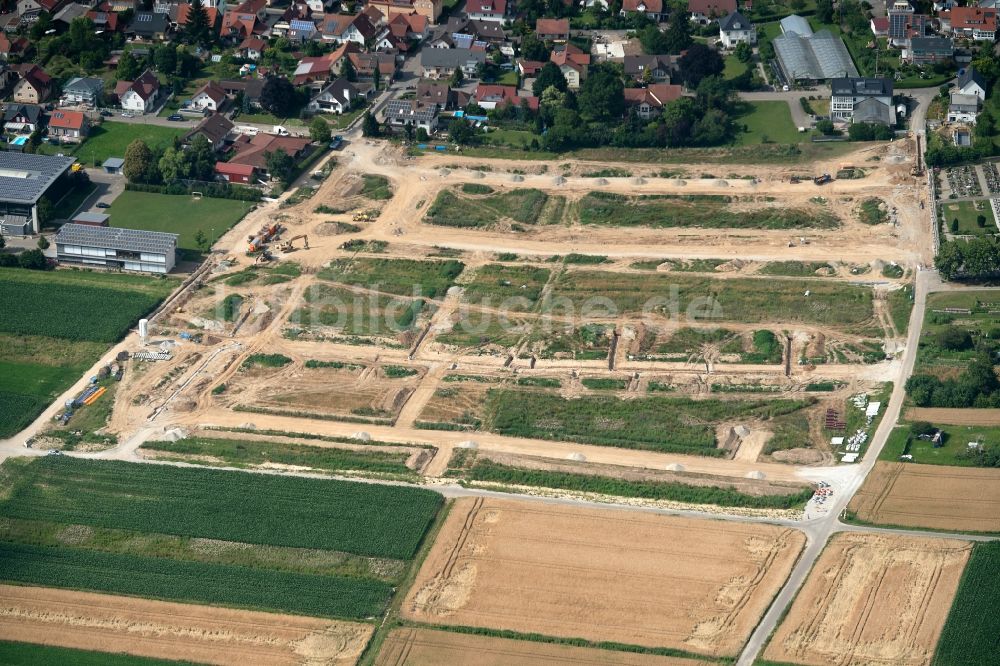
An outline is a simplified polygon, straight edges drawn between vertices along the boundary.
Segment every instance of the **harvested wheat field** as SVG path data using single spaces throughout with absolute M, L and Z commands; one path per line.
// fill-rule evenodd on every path
M 393 630 L 384 641 L 375 666 L 435 666 L 441 664 L 461 664 L 465 666 L 506 666 L 510 664 L 521 666 L 546 666 L 554 663 L 611 666 L 711 666 L 717 662 L 692 659 L 641 654 L 457 633 L 427 629 L 406 628 Z
M 904 463 L 878 462 L 848 507 L 858 519 L 869 523 L 907 527 L 918 527 L 951 531 L 988 532 L 1000 532 L 1000 469 L 953 467 Z
M 155 601 L 135 598 L 43 588 L 0 585 L 0 639 L 228 666 L 315 664 L 355 664 L 374 630 L 369 625 L 312 618 Z
M 792 529 L 594 509 L 583 509 L 479 498 L 457 501 L 403 605 L 403 616 L 418 621 L 513 630 L 547 635 L 680 649 L 715 656 L 735 656 L 788 574 L 803 545 L 805 536 Z
M 1000 425 L 1000 409 L 976 408 L 909 408 L 906 413 L 906 419 L 910 421 L 927 421 L 933 423 L 945 425 L 983 426 L 991 426 Z
M 928 539 L 841 532 L 830 541 L 799 593 L 788 615 L 776 632 L 765 653 L 765 658 L 774 661 L 820 666 L 874 665 L 917 666 L 931 663 L 935 648 L 971 549 L 971 543 L 956 540 Z

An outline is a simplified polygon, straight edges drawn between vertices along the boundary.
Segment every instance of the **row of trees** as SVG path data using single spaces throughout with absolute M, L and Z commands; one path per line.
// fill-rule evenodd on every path
M 993 408 L 1000 407 L 1000 383 L 995 372 L 990 352 L 984 349 L 977 353 L 964 372 L 956 379 L 941 379 L 933 375 L 925 374 L 917 374 L 908 379 L 905 387 L 909 397 L 920 407 L 969 408 Z
M 943 278 L 947 280 L 958 279 L 979 280 L 995 278 L 1000 275 L 1000 240 L 995 236 L 985 236 L 967 240 L 944 241 L 935 260 L 935 265 Z

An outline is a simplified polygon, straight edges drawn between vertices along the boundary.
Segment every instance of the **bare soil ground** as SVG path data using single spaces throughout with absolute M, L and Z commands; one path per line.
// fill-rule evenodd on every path
M 787 575 L 804 543 L 804 535 L 791 529 L 599 510 L 585 510 L 479 498 L 457 501 L 401 608 L 405 619 L 494 628 L 658 647 L 672 647 L 713 656 L 735 656 Z
M 927 421 L 944 425 L 989 426 L 1000 425 L 1000 409 L 972 408 L 953 409 L 949 408 L 909 408 L 906 413 L 906 419 L 912 421 Z
M 293 616 L 146 600 L 134 598 L 43 588 L 0 585 L 0 638 L 10 640 L 226 666 L 321 664 L 355 664 L 374 630 L 370 625 Z
M 818 666 L 838 666 L 871 665 L 918 666 L 929 665 L 971 549 L 969 542 L 841 532 L 827 546 L 765 652 L 765 658 L 775 661 Z
M 970 468 L 902 463 L 878 462 L 848 507 L 862 521 L 877 524 L 926 528 L 953 531 L 1000 532 L 1000 469 Z
M 401 628 L 392 630 L 387 637 L 375 662 L 376 666 L 437 666 L 443 664 L 461 664 L 465 666 L 506 666 L 512 664 L 523 666 L 546 666 L 557 663 L 602 666 L 711 666 L 714 662 L 692 659 L 628 653 L 614 651 L 456 633 L 427 629 Z

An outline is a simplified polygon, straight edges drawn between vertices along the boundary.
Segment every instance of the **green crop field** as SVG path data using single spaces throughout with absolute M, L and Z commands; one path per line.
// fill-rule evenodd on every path
M 526 266 L 516 266 L 497 264 L 489 264 L 478 269 L 472 281 L 464 286 L 463 299 L 470 303 L 486 305 L 497 308 L 502 304 L 504 308 L 517 311 L 528 311 L 534 308 L 550 275 L 549 269 Z
M 1000 650 L 1000 613 L 996 612 L 1000 604 L 1000 579 L 996 576 L 1000 568 L 1000 542 L 976 544 L 965 570 L 939 641 L 933 662 L 933 666 L 976 666 L 995 663 Z
M 196 235 L 200 230 L 211 245 L 254 207 L 255 203 L 234 200 L 204 197 L 196 199 L 188 195 L 171 195 L 131 191 L 124 191 L 112 204 L 108 212 L 111 216 L 111 225 L 117 227 L 174 233 L 179 235 L 178 248 L 192 252 L 201 252 L 195 240 Z
M 32 422 L 43 409 L 81 377 L 107 347 L 107 343 L 116 341 L 142 316 L 152 310 L 176 285 L 178 281 L 137 276 L 79 271 L 57 271 L 45 272 L 3 268 L 0 272 L 0 376 L 0 438 L 11 436 Z
M 193 662 L 163 660 L 124 654 L 117 654 L 8 641 L 0 641 L 0 662 L 6 666 L 37 666 L 41 664 L 57 664 L 61 666 L 184 666 Z
M 248 467 L 271 463 L 300 466 L 330 472 L 361 471 L 412 476 L 412 471 L 405 464 L 409 454 L 405 451 L 394 453 L 342 449 L 278 442 L 232 439 L 205 438 L 197 437 L 174 442 L 164 441 L 146 441 L 141 449 L 160 452 L 158 457 L 197 463 L 205 456 L 221 461 L 230 466 Z
M 587 396 L 570 400 L 548 392 L 490 389 L 486 402 L 483 429 L 505 435 L 577 442 L 608 446 L 721 457 L 726 452 L 716 447 L 715 424 L 730 419 L 768 419 L 795 412 L 810 403 L 804 401 L 788 400 L 693 400 L 685 398 L 652 397 L 624 400 L 611 396 Z
M 565 206 L 565 197 L 551 196 L 537 189 L 519 188 L 504 192 L 472 196 L 461 195 L 456 190 L 442 190 L 428 210 L 425 218 L 427 222 L 437 225 L 461 227 L 491 227 L 507 217 L 516 224 L 543 225 L 560 222 Z
M 730 209 L 730 197 L 715 195 L 655 195 L 629 196 L 603 192 L 591 192 L 582 198 L 576 207 L 580 222 L 585 225 L 665 227 L 790 229 L 833 228 L 839 226 L 837 219 L 828 213 L 786 208 L 766 208 L 750 211 L 734 211 Z
M 110 461 L 93 461 L 65 458 L 42 458 L 26 466 L 12 483 L 7 499 L 0 503 L 0 514 L 7 517 L 138 530 L 251 543 L 335 550 L 378 557 L 410 559 L 442 501 L 440 495 L 426 490 L 326 480 L 258 475 L 202 469 L 177 468 Z
M 320 616 L 362 619 L 381 613 L 392 591 L 391 586 L 385 582 L 355 578 L 312 575 L 281 571 L 130 555 L 63 547 L 57 548 L 0 542 L 0 579 L 21 583 L 75 589 L 81 589 L 177 601 L 226 605 Z
M 437 261 L 424 261 L 401 259 L 354 258 L 334 260 L 329 266 L 318 273 L 318 278 L 354 286 L 359 286 L 390 294 L 436 298 L 442 297 L 464 268 L 464 263 L 455 260 Z
M 607 317 L 639 312 L 671 314 L 675 308 L 679 317 L 708 321 L 809 323 L 849 330 L 866 324 L 873 316 L 873 291 L 868 287 L 812 280 L 736 278 L 721 280 L 705 276 L 655 273 L 651 274 L 621 274 L 586 270 L 565 272 L 556 279 L 553 294 L 554 311 L 558 313 L 570 309 L 580 312 L 586 309 L 604 312 Z

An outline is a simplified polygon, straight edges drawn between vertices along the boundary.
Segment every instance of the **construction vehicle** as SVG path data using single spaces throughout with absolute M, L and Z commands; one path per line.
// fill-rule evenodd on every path
M 372 221 L 376 219 L 378 215 L 378 211 L 373 211 L 368 210 L 357 213 L 355 213 L 351 221 L 358 221 L 365 222 Z
M 283 252 L 291 252 L 295 250 L 294 241 L 302 238 L 304 249 L 308 250 L 309 248 L 308 236 L 304 234 L 300 234 L 289 239 L 281 244 L 279 249 Z
M 264 249 L 256 258 L 254 263 L 257 264 L 266 263 L 273 260 L 274 258 L 268 250 Z
M 790 177 L 790 183 L 793 184 L 797 184 L 800 182 L 800 178 L 794 175 Z
M 264 225 L 257 233 L 248 237 L 248 252 L 253 253 L 259 251 L 279 233 L 280 229 L 280 225 L 276 222 L 269 222 Z
M 833 181 L 832 177 L 828 172 L 822 175 L 814 178 L 813 181 L 816 185 L 823 185 Z

